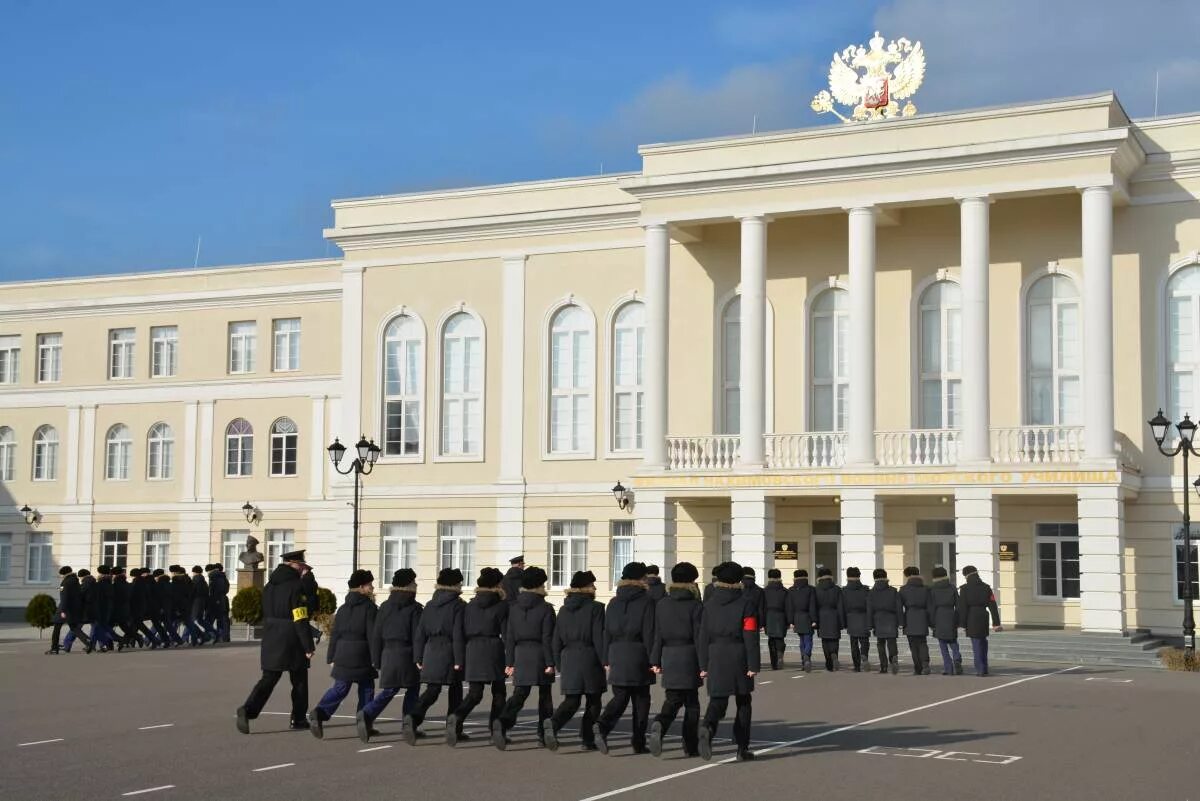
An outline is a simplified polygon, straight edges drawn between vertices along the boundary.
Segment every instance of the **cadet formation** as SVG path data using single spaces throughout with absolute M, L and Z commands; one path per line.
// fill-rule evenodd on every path
M 302 550 L 283 555 L 263 591 L 262 676 L 236 714 L 238 731 L 247 734 L 285 671 L 291 682 L 291 727 L 324 737 L 324 726 L 354 690 L 358 736 L 364 743 L 380 733 L 375 724 L 393 699 L 401 694 L 401 735 L 410 746 L 428 735 L 421 728 L 444 693 L 445 745 L 452 747 L 474 736 L 463 730 L 466 719 L 488 695 L 488 741 L 500 751 L 509 746 L 519 716 L 536 690 L 536 739 L 549 752 L 560 750 L 562 729 L 582 710 L 579 732 L 582 750 L 610 753 L 609 737 L 627 712 L 631 717 L 633 752 L 662 755 L 664 738 L 683 712 L 680 734 L 685 755 L 711 760 L 713 739 L 733 700 L 732 732 L 738 761 L 751 761 L 752 696 L 760 666 L 760 636 L 765 633 L 771 670 L 782 667 L 787 632 L 798 634 L 802 671 L 812 671 L 813 638 L 820 639 L 826 671 L 840 671 L 839 645 L 843 631 L 848 634 L 854 672 L 870 671 L 871 638 L 875 639 L 880 673 L 898 675 L 897 638 L 907 636 L 914 676 L 931 673 L 929 635 L 938 639 L 943 676 L 964 673 L 957 638 L 961 629 L 972 639 L 976 675 L 988 676 L 987 636 L 1001 625 L 994 594 L 972 566 L 963 568 L 964 583 L 956 588 L 943 568 L 935 568 L 928 584 L 915 567 L 905 568 L 903 586 L 892 587 L 885 570 L 874 570 L 872 586 L 864 585 L 858 568 L 847 569 L 845 585 L 838 587 L 830 570 L 819 568 L 814 586 L 805 570 L 794 571 L 792 586 L 785 586 L 779 570 L 768 570 L 766 586 L 759 587 L 753 570 L 728 561 L 716 567 L 702 592 L 697 569 L 690 563 L 675 564 L 665 585 L 656 566 L 633 562 L 625 565 L 613 597 L 606 605 L 596 600 L 595 576 L 589 571 L 576 572 L 557 611 L 546 599 L 547 572 L 514 556 L 506 573 L 491 567 L 480 570 L 471 599 L 463 599 L 465 576 L 457 569 L 440 570 L 429 602 L 417 602 L 417 574 L 407 567 L 393 573 L 388 599 L 376 606 L 373 574 L 358 569 L 349 577 L 346 599 L 334 616 L 327 652 L 333 684 L 309 710 L 306 672 L 315 649 L 310 622 L 311 573 Z M 661 682 L 665 697 L 657 714 L 652 715 L 651 686 Z M 701 689 L 707 694 L 707 707 L 701 716 Z

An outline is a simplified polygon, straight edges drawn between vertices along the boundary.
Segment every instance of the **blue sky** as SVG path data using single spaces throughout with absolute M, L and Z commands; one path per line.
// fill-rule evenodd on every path
M 337 255 L 320 234 L 331 221 L 330 199 L 433 188 L 637 169 L 637 143 L 748 131 L 757 113 L 759 131 L 827 123 L 807 109 L 835 51 L 874 32 L 923 40 L 930 62 L 925 86 L 914 100 L 925 112 L 1115 89 L 1133 116 L 1153 113 L 1155 71 L 1160 72 L 1160 114 L 1200 111 L 1199 4 L 1193 0 L 1011 0 L 1001 3 L 949 0 L 706 3 L 691 2 L 503 3 L 301 2 L 74 2 L 3 0 L 0 11 L 0 281 L 191 266 L 200 235 L 200 266 Z

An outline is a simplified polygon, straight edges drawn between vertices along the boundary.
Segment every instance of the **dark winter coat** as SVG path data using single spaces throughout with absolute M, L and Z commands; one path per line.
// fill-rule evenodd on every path
M 148 612 L 150 605 L 149 596 L 151 591 L 150 578 L 139 574 L 129 585 L 129 608 L 128 619 L 135 623 L 145 620 L 149 617 Z
M 173 617 L 173 584 L 170 578 L 164 575 L 154 579 L 154 583 L 151 595 L 153 612 L 156 618 L 169 623 Z
M 870 625 L 868 617 L 868 598 L 870 590 L 859 580 L 848 579 L 842 590 L 844 617 L 844 624 L 849 637 L 870 637 Z
M 885 580 L 879 580 L 867 593 L 867 625 L 877 638 L 885 639 L 898 637 L 901 617 L 901 603 L 898 591 Z
M 662 687 L 668 690 L 695 690 L 701 686 L 698 646 L 704 607 L 694 590 L 694 585 L 671 584 L 665 598 L 656 604 L 654 638 L 650 656 L 651 664 L 661 668 Z
M 130 584 L 126 578 L 119 576 L 112 580 L 112 621 L 117 624 L 124 624 L 130 620 Z
M 814 594 L 814 600 L 817 614 L 818 634 L 821 639 L 840 639 L 842 631 L 845 627 L 845 620 L 844 601 L 842 589 L 836 585 L 831 577 L 818 578 Z
M 461 598 L 461 591 L 438 586 L 422 613 L 414 644 L 414 655 L 421 672 L 421 680 L 426 683 L 448 685 L 463 679 L 458 674 L 466 660 L 466 645 L 463 623 L 463 614 L 466 604 Z
M 758 673 L 760 669 L 760 645 L 756 602 L 745 597 L 744 588 L 735 584 L 715 583 L 704 606 L 698 643 L 699 669 L 707 674 L 706 683 L 709 697 L 724 697 L 753 693 L 754 678 L 747 676 L 748 672 Z
M 768 580 L 766 587 L 762 589 L 764 616 L 763 630 L 768 638 L 785 638 L 789 623 L 787 605 L 788 590 L 783 585 L 781 580 Z
M 990 632 L 989 619 L 990 614 L 991 626 L 1001 626 L 999 611 L 992 588 L 981 579 L 978 574 L 974 573 L 967 577 L 966 582 L 959 589 L 959 623 L 966 631 L 968 638 L 987 638 Z
M 521 590 L 521 581 L 524 570 L 515 566 L 511 566 L 508 570 L 502 580 L 501 585 L 504 590 L 507 602 L 511 605 L 516 603 L 519 598 Z
M 931 620 L 929 613 L 929 601 L 930 591 L 920 576 L 914 576 L 909 578 L 899 592 L 902 613 L 901 624 L 907 636 L 928 636 Z
M 793 586 L 787 590 L 787 605 L 786 612 L 789 625 L 793 626 L 798 635 L 812 634 L 814 624 L 817 620 L 816 589 L 809 584 L 808 579 L 797 579 Z
M 463 614 L 463 630 L 466 644 L 465 651 L 465 680 L 471 682 L 484 682 L 503 681 L 505 664 L 503 636 L 507 623 L 509 608 L 502 590 L 497 589 L 477 589 L 474 597 L 466 604 Z
M 423 606 L 415 600 L 415 593 L 393 589 L 389 597 L 380 607 L 370 639 L 371 660 L 373 665 L 379 672 L 379 681 L 381 688 L 389 689 L 418 687 L 421 682 L 414 655 L 414 644 Z
M 65 616 L 66 622 L 70 625 L 76 625 L 83 622 L 84 610 L 83 597 L 78 577 L 74 574 L 70 574 L 63 578 L 59 589 L 60 597 L 57 611 Z
M 103 577 L 98 579 L 95 586 L 96 604 L 96 622 L 110 626 L 114 623 L 113 612 L 114 591 L 111 577 Z
M 554 667 L 553 639 L 555 620 L 554 610 L 541 593 L 534 591 L 523 591 L 510 609 L 505 644 L 505 659 L 507 666 L 514 668 L 513 686 L 553 685 L 554 672 L 546 673 L 546 668 Z
M 222 617 L 229 614 L 229 601 L 228 594 L 230 590 L 230 584 L 223 570 L 214 570 L 209 575 L 208 581 L 209 587 L 209 614 L 214 617 Z
M 302 576 L 301 580 L 305 603 L 308 609 L 310 620 L 315 617 L 319 610 L 318 584 L 313 571 L 310 569 Z
M 209 585 L 203 574 L 193 574 L 191 581 L 193 589 L 190 607 L 190 614 L 193 619 L 200 619 L 204 617 L 208 610 L 209 602 Z M 310 609 L 310 617 L 312 612 Z
M 766 618 L 765 609 L 765 598 L 763 589 L 752 578 L 744 578 L 743 584 L 746 600 L 753 604 L 756 612 L 756 620 L 760 630 L 764 627 Z
M 306 669 L 309 663 L 307 656 L 314 651 L 311 628 L 300 575 L 296 570 L 286 564 L 280 564 L 271 573 L 262 595 L 263 629 L 261 652 L 261 668 L 266 671 L 285 671 Z M 190 586 L 186 579 L 181 577 L 186 588 Z
M 327 663 L 334 665 L 330 675 L 337 680 L 358 682 L 371 680 L 375 673 L 370 651 L 369 638 L 374 629 L 377 616 L 377 609 L 374 599 L 358 592 L 348 592 L 344 604 L 336 611 L 327 652 Z
M 667 587 L 659 577 L 649 576 L 646 578 L 647 586 L 647 592 L 652 601 L 656 603 L 667 595 Z
M 80 587 L 82 610 L 82 621 L 88 623 L 93 623 L 97 621 L 98 603 L 97 582 L 94 576 L 89 575 L 80 579 Z
M 568 589 L 562 608 L 558 611 L 553 640 L 553 654 L 562 694 L 569 695 L 603 693 L 607 688 L 603 661 L 605 629 L 605 610 L 603 604 L 595 600 L 594 593 L 575 589 Z
M 956 640 L 960 622 L 958 618 L 958 591 L 948 578 L 934 580 L 928 594 L 928 610 L 933 629 L 934 636 L 943 640 Z
M 170 579 L 170 598 L 171 602 L 170 617 L 174 619 L 186 619 L 191 611 L 191 604 L 194 588 L 190 580 L 184 575 L 176 575 Z
M 621 581 L 613 598 L 609 601 L 605 615 L 605 663 L 609 668 L 609 680 L 615 686 L 648 686 L 655 683 L 655 676 L 650 670 L 650 651 L 654 639 L 655 605 L 640 581 Z

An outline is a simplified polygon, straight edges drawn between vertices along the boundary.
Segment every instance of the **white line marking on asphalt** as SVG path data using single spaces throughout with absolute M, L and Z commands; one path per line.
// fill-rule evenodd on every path
M 34 746 L 35 745 L 46 744 L 64 741 L 64 738 L 56 738 L 54 739 L 49 739 L 45 740 L 22 743 L 18 744 L 18 747 Z
M 762 681 L 758 683 L 763 686 L 768 685 L 773 683 L 773 681 L 772 680 L 768 680 L 766 681 Z
M 800 674 L 794 675 L 790 677 L 792 679 L 805 678 L 806 674 L 801 673 L 803 674 Z
M 148 726 L 140 727 L 137 729 L 140 731 L 152 730 L 172 727 L 176 724 L 170 723 L 166 724 L 160 724 Z
M 364 753 L 387 749 L 391 748 L 391 745 L 379 745 L 381 746 L 372 747 L 358 750 L 358 753 Z
M 176 785 L 165 785 L 156 787 L 123 793 L 122 796 L 126 797 L 128 796 L 132 796 L 169 789 L 173 789 Z
M 262 772 L 294 766 L 296 763 L 283 763 L 281 764 L 274 765 L 251 770 L 253 772 Z
M 1076 670 L 1084 666 L 1077 665 L 1047 673 L 1034 675 L 942 700 L 853 724 L 838 727 L 756 751 L 755 755 L 761 755 L 783 748 L 803 744 L 834 735 L 962 700 L 1014 686 L 1031 681 Z M 729 757 L 725 759 L 652 779 L 581 799 L 581 801 L 597 801 L 643 788 L 734 762 L 736 757 Z
M 1132 683 L 1133 679 L 1117 679 L 1097 677 L 1089 677 L 1084 679 L 1087 681 L 1098 681 L 1116 683 Z

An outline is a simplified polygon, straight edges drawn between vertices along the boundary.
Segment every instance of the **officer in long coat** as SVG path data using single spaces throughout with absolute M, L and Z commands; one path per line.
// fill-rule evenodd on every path
M 374 679 L 377 673 L 372 663 L 369 640 L 377 619 L 377 609 L 374 597 L 374 577 L 370 571 L 358 569 L 351 574 L 347 584 L 349 590 L 343 604 L 336 612 L 327 649 L 327 663 L 333 665 L 331 672 L 334 683 L 308 715 L 311 733 L 319 739 L 323 737 L 323 723 L 333 717 L 341 703 L 349 694 L 352 684 L 357 686 L 357 710 L 361 711 L 374 695 Z
M 658 565 L 647 565 L 647 573 L 646 578 L 647 592 L 652 601 L 656 602 L 662 599 L 667 594 L 667 589 L 660 576 L 660 569 Z
M 817 615 L 816 592 L 809 582 L 807 569 L 799 569 L 793 572 L 794 584 L 787 591 L 787 600 L 786 613 L 787 621 L 799 637 L 803 671 L 810 672 L 813 641 L 813 632 L 817 625 Z
M 601 753 L 609 753 L 607 738 L 632 701 L 632 727 L 631 742 L 634 753 L 647 753 L 646 734 L 649 722 L 650 688 L 656 679 L 650 668 L 650 655 L 654 634 L 654 603 L 648 594 L 645 581 L 646 567 L 644 563 L 632 562 L 625 566 L 613 598 L 609 601 L 605 615 L 605 666 L 608 670 L 612 694 L 599 719 L 597 745 Z
M 409 745 L 416 745 L 416 732 L 424 720 L 427 712 L 438 699 L 444 686 L 448 687 L 447 718 L 462 704 L 462 678 L 466 657 L 466 643 L 463 625 L 463 615 L 466 605 L 461 596 L 464 577 L 459 569 L 447 568 L 440 571 L 432 598 L 425 606 L 417 629 L 414 652 L 425 688 L 412 711 L 404 717 L 404 736 Z M 464 739 L 461 728 L 456 731 L 455 740 Z
M 966 581 L 959 589 L 959 620 L 972 642 L 975 671 L 978 676 L 989 676 L 988 654 L 989 615 L 993 632 L 1002 631 L 1001 622 L 997 603 L 992 588 L 982 580 L 974 566 L 967 566 L 961 569 Z
M 874 586 L 867 592 L 867 625 L 876 636 L 881 665 L 880 674 L 888 673 L 889 667 L 893 675 L 898 674 L 897 645 L 901 616 L 901 603 L 898 591 L 889 584 L 886 570 L 879 568 L 873 571 Z M 860 670 L 856 663 L 855 670 Z
M 927 639 L 930 626 L 929 603 L 930 593 L 917 566 L 909 566 L 904 569 L 905 583 L 899 590 L 901 605 L 901 625 L 907 638 L 914 667 L 914 675 L 928 675 L 930 671 L 930 659 Z
M 869 669 L 870 638 L 871 632 L 867 612 L 868 597 L 869 589 L 862 583 L 860 570 L 856 567 L 849 567 L 846 572 L 847 581 L 842 590 L 845 626 L 850 643 L 852 661 L 856 670 Z
M 670 584 L 665 598 L 656 604 L 654 638 L 650 656 L 652 668 L 661 679 L 666 696 L 662 708 L 651 724 L 648 746 L 653 756 L 661 756 L 663 740 L 682 707 L 684 713 L 682 736 L 684 751 L 687 756 L 698 756 L 698 728 L 700 713 L 699 690 L 701 686 L 698 647 L 703 615 L 703 606 L 696 583 L 699 573 L 695 566 L 685 561 L 672 567 Z
M 946 568 L 940 566 L 933 568 L 932 575 L 932 584 L 928 594 L 929 614 L 934 636 L 938 639 L 939 647 L 943 661 L 943 675 L 961 675 L 963 671 L 961 655 L 957 638 L 957 634 L 960 623 L 958 619 L 958 591 L 949 578 Z
M 755 755 L 749 750 L 754 679 L 760 668 L 760 654 L 758 608 L 754 601 L 747 599 L 740 579 L 744 575 L 742 567 L 736 563 L 728 562 L 719 566 L 712 592 L 705 603 L 698 643 L 700 677 L 706 681 L 709 702 L 699 734 L 698 747 L 701 758 L 707 761 L 712 759 L 712 745 L 719 723 L 725 716 L 730 695 L 736 699 L 736 709 L 733 729 L 737 761 L 751 761 Z
M 237 712 L 237 729 L 244 734 L 249 734 L 249 721 L 257 718 L 283 673 L 288 672 L 291 683 L 291 728 L 308 730 L 309 724 L 306 718 L 309 662 L 314 650 L 309 622 L 307 601 L 304 595 L 300 573 L 305 567 L 303 549 L 283 554 L 279 565 L 273 570 L 263 591 L 262 609 L 264 626 L 260 656 L 262 676 Z
M 555 675 L 553 645 L 555 618 L 554 609 L 545 599 L 547 575 L 542 568 L 534 566 L 523 569 L 521 580 L 521 593 L 510 610 L 505 638 L 506 674 L 513 678 L 513 691 L 498 720 L 500 725 L 493 728 L 491 742 L 497 749 L 504 750 L 508 744 L 507 733 L 514 725 L 532 689 L 536 687 L 539 693 L 537 719 L 539 745 L 545 745 L 545 723 L 554 713 L 552 690 Z
M 45 654 L 54 655 L 60 654 L 60 632 L 65 624 L 68 628 L 68 637 L 79 638 L 90 651 L 91 641 L 81 628 L 83 620 L 83 602 L 79 579 L 71 567 L 63 566 L 60 570 L 59 602 L 55 614 L 51 647 Z
M 525 566 L 524 555 L 519 555 L 510 559 L 510 566 L 503 579 L 502 584 L 507 601 L 510 605 L 516 603 L 519 598 L 522 587 L 521 581 Z
M 502 586 L 503 574 L 496 568 L 486 567 L 480 571 L 474 596 L 466 605 L 463 614 L 463 632 L 466 644 L 466 662 L 464 676 L 470 690 L 446 723 L 446 743 L 452 747 L 458 742 L 464 721 L 482 700 L 485 687 L 491 687 L 491 706 L 489 716 L 489 731 L 492 729 L 504 706 L 507 696 L 504 671 L 505 665 L 503 634 L 507 626 L 509 606 L 506 602 L 506 594 Z
M 573 575 L 562 607 L 558 613 L 554 629 L 553 652 L 563 699 L 552 716 L 545 738 L 547 748 L 555 752 L 559 746 L 558 732 L 568 723 L 578 710 L 582 701 L 586 699 L 580 730 L 582 750 L 597 750 L 594 727 L 601 712 L 602 697 L 607 687 L 604 665 L 605 619 L 605 606 L 595 599 L 595 575 L 590 571 L 580 571 Z
M 785 647 L 785 639 L 789 623 L 787 608 L 788 589 L 783 586 L 781 570 L 769 569 L 767 575 L 767 584 L 762 590 L 762 608 L 765 615 L 763 628 L 768 640 L 769 657 L 772 670 L 778 670 L 782 663 L 782 658 Z
M 420 682 L 420 676 L 414 655 L 414 644 L 423 606 L 414 599 L 417 591 L 416 573 L 408 568 L 401 568 L 393 573 L 389 598 L 380 607 L 369 641 L 372 665 L 379 673 L 380 690 L 356 715 L 357 734 L 364 743 L 377 733 L 373 728 L 373 723 L 400 690 L 406 690 L 402 711 L 406 716 L 416 704 Z

